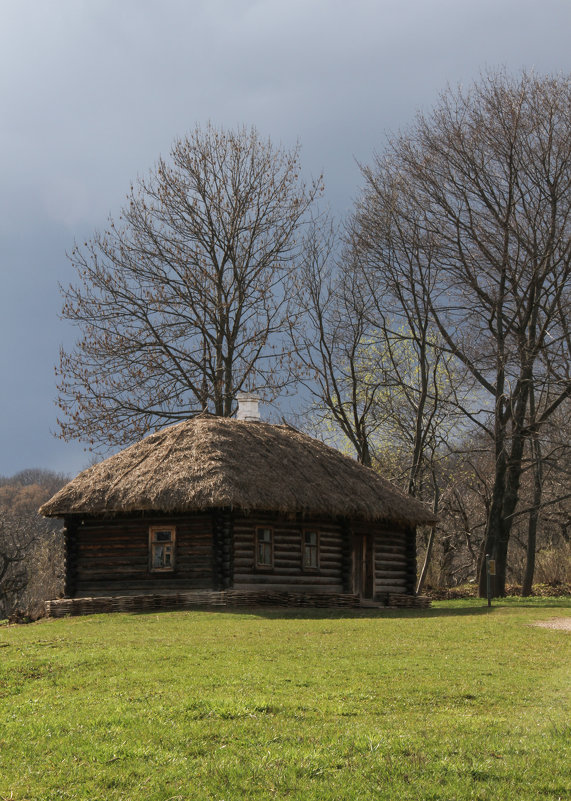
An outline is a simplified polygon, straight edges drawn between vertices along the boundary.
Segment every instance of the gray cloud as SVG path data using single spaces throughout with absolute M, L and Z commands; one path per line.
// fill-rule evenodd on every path
M 53 369 L 60 343 L 73 341 L 74 331 L 58 320 L 60 302 L 56 284 L 72 279 L 65 252 L 119 209 L 132 179 L 150 169 L 160 154 L 166 154 L 173 139 L 198 124 L 255 124 L 263 134 L 288 146 L 300 139 L 307 174 L 325 173 L 328 200 L 340 216 L 349 209 L 360 188 L 357 161 L 366 162 L 383 147 L 385 135 L 409 123 L 418 108 L 429 109 L 447 83 L 470 83 L 482 68 L 505 65 L 508 70 L 569 71 L 570 6 L 567 0 L 522 1 L 394 0 L 192 0 L 57 0 L 24 0 L 4 5 L 0 41 L 0 281 L 0 475 L 35 465 L 75 472 L 89 459 L 78 445 L 61 443 L 51 436 L 56 417 Z

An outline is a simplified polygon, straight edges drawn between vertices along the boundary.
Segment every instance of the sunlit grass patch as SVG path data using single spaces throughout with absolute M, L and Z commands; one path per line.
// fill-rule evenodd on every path
M 529 626 L 537 620 L 570 613 L 559 598 L 557 605 L 498 602 L 489 612 L 483 602 L 441 602 L 426 612 L 253 611 L 249 613 L 203 612 L 95 616 L 0 629 L 0 734 L 0 797 L 31 801 L 42 799 L 268 799 L 473 799 L 562 799 L 571 796 L 569 703 L 571 634 Z

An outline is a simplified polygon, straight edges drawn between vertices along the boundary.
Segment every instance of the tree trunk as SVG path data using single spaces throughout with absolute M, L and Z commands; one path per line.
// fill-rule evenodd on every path
M 513 412 L 511 424 L 511 446 L 509 456 L 506 451 L 506 433 L 503 424 L 499 424 L 500 436 L 496 441 L 496 453 L 498 453 L 492 502 L 486 536 L 485 553 L 495 559 L 496 567 L 496 575 L 492 579 L 492 597 L 505 597 L 508 548 L 514 514 L 517 507 L 525 442 L 525 437 L 523 433 L 528 402 L 531 377 L 526 369 L 522 376 L 522 386 Z M 486 561 L 483 560 L 480 575 L 479 591 L 480 597 L 486 597 Z
M 372 463 L 368 440 L 364 433 L 359 442 L 358 457 L 358 461 L 365 466 L 372 467 Z
M 534 492 L 532 509 L 529 516 L 528 527 L 527 548 L 526 565 L 525 572 L 522 584 L 522 596 L 526 597 L 531 595 L 535 568 L 536 544 L 536 537 L 542 496 L 543 480 L 543 471 L 541 445 L 538 433 L 534 432 L 531 443 L 533 462 Z
M 497 597 L 505 597 L 505 591 L 509 540 L 519 497 L 519 491 L 526 438 L 523 432 L 524 430 L 529 397 L 530 382 L 532 377 L 530 371 L 525 371 L 522 389 L 518 398 L 513 415 L 511 448 L 507 467 L 500 533 L 496 555 L 496 566 L 495 589 Z
M 421 593 L 426 577 L 430 563 L 436 531 L 436 524 L 431 527 L 424 561 L 422 569 L 417 583 L 416 592 L 417 595 Z M 438 480 L 433 467 L 432 474 L 432 479 L 434 496 L 433 503 L 433 511 L 436 516 L 439 507 L 440 489 Z
M 430 532 L 423 566 L 419 577 L 416 589 L 416 594 L 419 595 L 423 588 L 431 558 L 434 541 L 435 540 L 436 526 L 431 526 Z
M 497 556 L 497 547 L 502 535 L 501 531 L 503 522 L 502 513 L 503 499 L 505 487 L 507 460 L 505 451 L 503 447 L 496 447 L 496 467 L 491 506 L 487 524 L 484 550 L 484 554 L 489 554 L 494 560 Z M 479 580 L 479 596 L 484 599 L 487 595 L 487 584 L 486 559 L 482 559 Z M 492 577 L 492 596 L 495 596 L 495 583 Z

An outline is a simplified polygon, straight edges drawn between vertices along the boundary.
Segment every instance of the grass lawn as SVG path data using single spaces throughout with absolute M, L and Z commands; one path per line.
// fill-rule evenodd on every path
M 0 628 L 0 799 L 19 801 L 62 799 L 116 800 L 243 799 L 426 800 L 552 801 L 571 798 L 571 633 L 529 626 L 535 621 L 571 615 L 571 598 L 499 600 L 489 612 L 481 600 L 437 602 L 430 611 L 317 611 L 187 612 L 103 615 Z

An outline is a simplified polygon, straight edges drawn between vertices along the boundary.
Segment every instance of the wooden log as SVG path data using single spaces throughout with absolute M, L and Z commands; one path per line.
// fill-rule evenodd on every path
M 386 554 L 387 556 L 396 555 L 401 555 L 406 554 L 406 548 L 404 544 L 392 545 L 387 544 L 383 543 L 375 543 L 375 552 L 379 554 Z
M 404 592 L 406 588 L 404 584 L 388 585 L 389 584 L 377 585 L 375 588 L 375 594 L 382 593 L 395 593 Z
M 254 560 L 253 555 L 246 557 L 236 555 L 234 559 L 234 565 L 236 569 L 242 567 L 247 567 L 254 568 Z
M 319 547 L 319 551 L 321 555 L 340 560 L 342 557 L 343 551 L 340 545 L 335 547 L 324 545 L 320 540 Z
M 276 584 L 271 586 L 263 585 L 257 583 L 239 582 L 235 581 L 233 589 L 248 592 L 253 592 L 258 593 L 263 590 L 275 592 L 298 593 L 326 594 L 343 592 L 342 585 L 338 584 L 333 584 L 321 586 L 314 585 L 313 583 L 300 584 L 293 588 L 290 583 Z
M 377 551 L 375 553 L 375 561 L 379 563 L 384 563 L 393 565 L 407 565 L 408 563 L 405 554 L 396 554 L 392 553 L 388 554 Z
M 340 582 L 336 576 L 327 577 L 312 574 L 286 575 L 246 574 L 235 574 L 234 579 L 234 586 L 241 584 L 245 584 L 259 586 L 270 586 L 274 584 L 278 584 L 288 586 L 293 589 L 299 585 L 303 584 L 315 587 L 336 585 Z
M 375 570 L 375 578 L 378 579 L 387 578 L 402 579 L 406 579 L 407 575 L 407 571 L 403 570 Z

